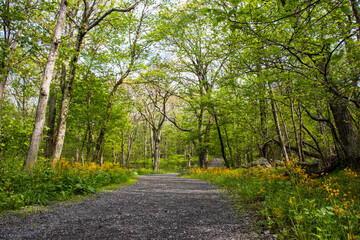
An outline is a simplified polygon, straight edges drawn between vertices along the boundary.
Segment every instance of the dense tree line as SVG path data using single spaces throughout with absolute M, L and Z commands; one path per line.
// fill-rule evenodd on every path
M 51 2 L 43 0 L 31 0 L 17 1 L 5 0 L 0 3 L 1 14 L 0 153 L 1 162 L 13 160 L 24 164 L 24 169 L 29 171 L 41 155 L 55 163 L 61 156 L 84 163 L 110 161 L 125 167 L 151 167 L 157 171 L 161 163 L 170 163 L 180 168 L 196 164 L 204 168 L 212 157 L 222 158 L 227 167 L 242 166 L 262 156 L 270 161 L 294 158 L 304 161 L 319 160 L 323 169 L 339 165 L 360 166 L 360 142 L 359 121 L 360 93 L 359 89 L 360 23 L 359 2 L 355 0 L 316 0 L 246 1 L 233 0 L 143 1 L 66 0 Z

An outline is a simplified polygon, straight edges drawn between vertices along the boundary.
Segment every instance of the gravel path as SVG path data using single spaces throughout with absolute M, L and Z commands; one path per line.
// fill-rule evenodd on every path
M 263 233 L 255 233 L 256 229 L 260 229 L 253 223 L 253 217 L 248 213 L 244 212 L 236 217 L 233 212 L 231 205 L 215 186 L 203 181 L 178 177 L 174 174 L 140 176 L 139 181 L 132 185 L 112 191 L 104 191 L 95 196 L 73 204 L 58 204 L 46 211 L 29 214 L 6 214 L 0 217 L 0 239 L 130 239 L 272 239 L 272 237 Z

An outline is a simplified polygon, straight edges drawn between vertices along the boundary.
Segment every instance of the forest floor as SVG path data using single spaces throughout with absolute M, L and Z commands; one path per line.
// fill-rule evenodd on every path
M 275 239 L 256 223 L 253 215 L 246 210 L 236 214 L 228 198 L 220 192 L 219 188 L 204 181 L 186 178 L 180 178 L 174 174 L 154 175 L 140 176 L 138 181 L 134 184 L 117 189 L 103 191 L 91 197 L 72 203 L 59 203 L 38 211 L 14 213 L 7 213 L 0 217 L 0 239 Z

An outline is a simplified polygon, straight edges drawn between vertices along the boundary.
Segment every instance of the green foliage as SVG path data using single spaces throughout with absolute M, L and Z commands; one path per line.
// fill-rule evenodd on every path
M 78 163 L 70 164 L 67 160 L 62 159 L 59 164 L 54 167 L 43 159 L 30 173 L 22 172 L 20 166 L 7 162 L 0 163 L 0 212 L 7 210 L 16 209 L 25 206 L 35 204 L 47 204 L 55 200 L 65 200 L 74 195 L 84 195 L 94 193 L 102 187 L 107 185 L 125 183 L 133 177 L 131 171 L 120 169 L 117 165 L 105 163 L 102 167 L 92 164 L 83 166 Z
M 261 212 L 264 217 L 266 217 L 268 227 L 275 231 L 278 239 L 355 239 L 360 236 L 360 199 L 357 197 L 360 184 L 360 179 L 359 174 L 349 169 L 346 169 L 330 175 L 310 176 L 305 173 L 305 170 L 297 166 L 292 162 L 288 162 L 290 163 L 279 169 L 264 169 L 256 168 L 248 170 L 211 169 L 205 170 L 195 169 L 188 172 L 187 176 L 210 181 L 227 189 L 239 206 L 250 206 Z
M 168 171 L 179 171 L 179 169 L 183 169 L 188 168 L 187 163 L 188 165 L 188 160 L 185 158 L 186 156 L 178 154 L 173 154 L 165 160 L 163 159 L 160 160 L 160 169 Z M 190 160 L 192 166 L 196 165 L 197 163 L 197 159 L 193 157 Z

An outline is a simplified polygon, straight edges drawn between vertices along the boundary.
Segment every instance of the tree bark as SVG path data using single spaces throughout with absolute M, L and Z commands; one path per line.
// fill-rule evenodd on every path
M 68 0 L 62 0 L 59 12 L 59 15 L 56 27 L 54 33 L 48 58 L 43 77 L 36 114 L 34 127 L 33 132 L 31 138 L 29 149 L 24 165 L 23 169 L 28 171 L 34 166 L 37 159 L 40 144 L 43 130 L 45 122 L 46 107 L 48 100 L 50 87 L 53 71 L 62 34 L 63 28 L 65 23 L 65 19 L 68 5 Z
M 265 140 L 266 139 L 268 130 L 267 129 L 267 125 L 266 121 L 267 119 L 266 106 L 266 102 L 265 98 L 261 98 L 259 101 L 260 115 L 260 121 L 261 135 L 263 140 Z M 266 143 L 261 146 L 260 149 L 260 156 L 265 158 L 268 159 L 268 144 L 266 140 Z M 262 86 L 264 93 L 265 95 L 265 86 Z
M 224 127 L 224 131 L 225 133 L 227 146 L 229 150 L 230 158 L 229 165 L 234 166 L 235 166 L 233 152 L 230 142 L 228 134 L 226 127 L 225 125 Z
M 46 144 L 45 148 L 44 155 L 45 158 L 49 158 L 51 155 L 54 142 L 55 129 L 56 115 L 56 93 L 51 93 L 49 97 L 49 103 L 48 101 L 49 108 L 48 113 L 47 124 L 48 130 L 46 136 L 47 134 L 46 140 Z
M 285 161 L 287 161 L 289 160 L 285 144 L 283 138 L 282 133 L 276 108 L 275 101 L 273 98 L 273 89 L 271 83 L 268 83 L 269 87 L 269 91 L 271 96 L 271 103 L 272 111 L 276 128 L 281 148 Z
M 124 132 L 123 131 L 121 135 L 122 137 L 121 147 L 122 155 L 121 163 L 122 167 L 125 167 L 125 143 Z
M 291 97 L 290 100 L 291 114 L 293 126 L 295 138 L 296 144 L 298 148 L 298 152 L 297 152 L 299 159 L 299 161 L 303 161 L 302 148 L 299 135 L 297 129 L 296 125 L 295 116 L 294 111 L 295 113 L 294 106 L 294 101 Z
M 336 102 L 330 103 L 330 108 L 334 118 L 335 123 L 339 136 L 339 138 L 342 143 L 343 149 L 345 156 L 345 160 L 347 165 L 358 167 L 360 166 L 360 144 L 359 131 L 354 124 L 352 118 L 350 111 L 347 104 L 344 100 L 339 100 Z
M 144 154 L 144 166 L 142 167 L 146 168 L 147 152 L 147 125 L 145 122 L 144 127 L 144 150 L 143 148 Z
M 214 115 L 215 124 L 217 129 L 218 135 L 220 142 L 222 156 L 224 160 L 225 164 L 227 168 L 230 168 L 230 165 L 227 159 L 225 151 L 225 148 L 222 136 L 221 130 L 219 125 L 218 122 L 216 114 L 214 112 L 213 117 Z
M 156 173 L 159 169 L 160 159 L 160 148 L 161 134 L 160 129 L 157 129 L 153 127 L 152 129 L 153 133 L 154 151 L 154 158 L 153 169 Z

